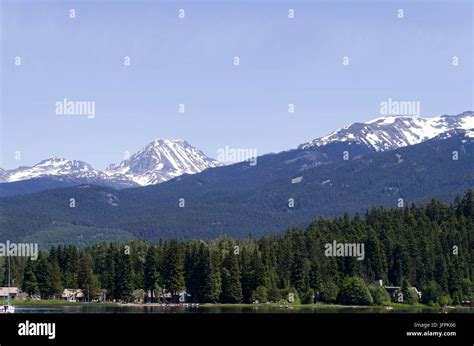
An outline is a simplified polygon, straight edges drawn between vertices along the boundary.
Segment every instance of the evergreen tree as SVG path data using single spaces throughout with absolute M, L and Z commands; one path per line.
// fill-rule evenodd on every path
M 63 283 L 66 288 L 78 288 L 77 275 L 78 262 L 79 256 L 78 251 L 76 247 L 70 246 L 66 246 L 62 251 L 58 246 L 59 264 L 62 275 Z
M 213 289 L 213 275 L 211 261 L 210 252 L 207 246 L 203 243 L 201 243 L 198 250 L 196 260 L 196 265 L 194 269 L 193 276 L 194 297 L 191 297 L 193 301 L 203 303 L 208 303 L 214 301 Z
M 78 268 L 77 279 L 79 286 L 83 291 L 86 299 L 89 301 L 93 299 L 98 294 L 99 290 L 99 281 L 97 277 L 93 272 L 92 263 L 92 259 L 91 255 L 87 253 L 84 253 L 80 256 Z
M 315 299 L 315 294 L 314 289 L 311 288 L 307 290 L 307 291 L 304 295 L 302 301 L 303 304 L 313 304 Z
M 55 299 L 59 299 L 62 293 L 63 289 L 63 287 L 61 277 L 61 272 L 59 266 L 57 262 L 53 262 L 52 264 L 51 262 L 51 267 L 49 282 L 49 289 L 48 296 L 53 298 Z
M 47 257 L 43 256 L 38 259 L 38 263 L 36 267 L 35 275 L 37 279 L 38 287 L 41 298 L 45 299 L 49 297 L 50 287 L 50 282 L 51 264 Z
M 144 288 L 146 292 L 151 291 L 151 300 L 153 301 L 155 297 L 154 296 L 155 291 L 157 287 L 158 279 L 158 274 L 157 269 L 158 265 L 158 261 L 154 247 L 150 246 L 148 249 L 145 261 L 144 276 Z
M 126 302 L 130 301 L 132 297 L 133 287 L 133 282 L 132 263 L 130 255 L 124 251 L 117 253 L 117 261 L 115 273 L 115 277 L 114 288 L 115 286 L 114 295 L 115 298 Z
M 373 299 L 373 303 L 376 305 L 384 305 L 389 304 L 391 300 L 390 297 L 389 293 L 382 287 L 373 285 L 369 285 L 368 287 L 369 291 L 370 294 Z
M 211 293 L 212 302 L 218 302 L 220 296 L 222 291 L 221 269 L 221 258 L 220 254 L 215 251 L 210 251 L 211 262 L 212 280 L 212 295 Z
M 224 261 L 222 271 L 222 291 L 220 301 L 223 303 L 241 303 L 243 298 L 242 293 L 242 288 L 240 280 L 240 271 L 237 256 L 230 252 L 227 255 Z
M 306 291 L 308 287 L 308 262 L 305 256 L 305 240 L 304 235 L 300 230 L 290 231 L 290 237 L 292 244 L 292 248 L 293 248 L 290 265 L 291 271 L 291 284 L 298 292 L 299 296 L 302 296 Z
M 369 305 L 373 304 L 373 300 L 371 296 L 367 286 L 363 280 L 359 277 L 346 277 L 341 289 L 340 296 L 340 300 L 342 304 L 353 305 Z
M 117 259 L 117 254 L 115 249 L 111 244 L 108 249 L 105 255 L 103 271 L 100 274 L 101 287 L 107 290 L 109 296 L 115 298 L 120 295 L 116 294 L 115 283 L 116 274 L 115 270 Z
M 29 258 L 26 265 L 24 272 L 24 275 L 22 289 L 25 292 L 30 295 L 34 295 L 39 293 L 39 289 L 38 284 L 35 273 L 35 269 L 33 263 L 33 261 Z
M 58 298 L 62 292 L 61 273 L 58 264 L 50 261 L 49 257 L 42 256 L 38 261 L 35 274 L 37 281 L 40 295 L 43 299 L 54 298 Z
M 167 291 L 171 292 L 172 296 L 176 297 L 178 293 L 185 288 L 184 273 L 184 260 L 183 251 L 182 247 L 177 240 L 171 240 L 167 245 L 165 249 L 164 257 L 162 263 L 162 270 L 163 282 L 165 286 Z
M 417 294 L 411 286 L 406 278 L 403 278 L 400 290 L 403 296 L 403 301 L 404 303 L 412 305 L 417 303 L 418 302 L 418 298 Z
M 258 286 L 252 295 L 252 301 L 257 301 L 260 303 L 266 303 L 268 300 L 268 294 L 267 290 L 265 286 Z
M 440 285 L 433 281 L 430 282 L 422 287 L 423 292 L 422 297 L 422 303 L 430 305 L 435 304 L 440 304 L 443 293 L 442 295 L 442 290 L 440 286 Z

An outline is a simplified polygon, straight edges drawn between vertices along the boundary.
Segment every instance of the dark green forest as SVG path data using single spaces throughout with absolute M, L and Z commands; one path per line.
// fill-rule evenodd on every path
M 11 273 L 16 284 L 29 294 L 39 294 L 43 298 L 58 297 L 63 288 L 83 288 L 91 298 L 100 289 L 107 289 L 109 299 L 130 302 L 134 289 L 162 291 L 163 287 L 174 295 L 186 288 L 192 302 L 207 303 L 223 303 L 280 302 L 294 296 L 295 302 L 310 303 L 317 301 L 328 303 L 357 304 L 381 304 L 389 299 L 386 291 L 373 285 L 373 281 L 381 279 L 388 285 L 401 286 L 405 303 L 416 303 L 419 297 L 409 287 L 415 287 L 422 292 L 421 302 L 429 304 L 456 304 L 473 298 L 474 266 L 473 244 L 474 236 L 474 190 L 469 190 L 462 196 L 458 196 L 449 206 L 435 199 L 423 206 L 412 205 L 395 209 L 374 208 L 362 215 L 348 216 L 330 219 L 322 218 L 315 220 L 305 229 L 290 228 L 284 235 L 238 240 L 227 237 L 211 240 L 170 240 L 154 243 L 135 241 L 120 244 L 103 242 L 81 249 L 71 246 L 58 246 L 42 252 L 36 261 L 13 256 Z M 361 261 L 354 257 L 330 257 L 325 255 L 325 244 L 335 241 L 345 243 L 364 243 L 366 257 Z
M 445 202 L 451 202 L 455 196 L 474 186 L 474 140 L 461 134 L 453 134 L 451 138 L 430 140 L 419 144 L 385 152 L 365 153 L 361 147 L 350 143 L 336 143 L 313 150 L 298 150 L 259 157 L 257 166 L 249 166 L 248 162 L 209 169 L 197 174 L 185 175 L 157 185 L 120 190 L 90 185 L 62 188 L 0 199 L 0 239 L 19 241 L 31 236 L 46 243 L 51 243 L 51 239 L 62 239 L 63 230 L 56 225 L 69 225 L 96 228 L 100 234 L 113 229 L 119 233 L 128 232 L 129 237 L 155 243 L 161 240 L 215 239 L 226 235 L 243 240 L 249 232 L 256 238 L 283 233 L 289 227 L 305 227 L 317 217 L 341 217 L 345 211 L 352 217 L 358 212 L 362 214 L 374 206 L 398 207 L 400 197 L 405 205 L 427 203 L 434 197 Z M 349 152 L 350 160 L 343 161 L 343 151 Z M 294 177 L 303 177 L 299 183 L 291 183 Z M 453 151 L 460 155 L 457 160 L 453 160 Z M 75 208 L 70 207 L 71 198 L 75 199 Z M 327 156 L 332 161 L 322 160 Z

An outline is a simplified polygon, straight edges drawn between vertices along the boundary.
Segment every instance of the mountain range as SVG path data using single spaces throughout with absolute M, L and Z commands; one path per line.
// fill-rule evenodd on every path
M 82 184 L 91 184 L 119 189 L 149 185 L 163 182 L 180 175 L 197 173 L 209 168 L 221 165 L 218 161 L 212 159 L 183 140 L 168 140 L 156 139 L 139 151 L 117 164 L 111 164 L 104 172 L 96 169 L 86 162 L 54 157 L 44 160 L 31 167 L 21 167 L 11 170 L 0 170 L 0 196 L 5 196 L 35 192 L 58 187 L 74 186 Z
M 185 174 L 193 174 L 201 172 L 209 168 L 218 167 L 223 164 L 206 156 L 203 152 L 192 146 L 184 140 L 174 140 L 156 139 L 134 154 L 126 158 L 118 164 L 111 164 L 106 170 L 102 171 L 95 169 L 89 164 L 85 162 L 54 157 L 44 160 L 31 167 L 21 167 L 7 171 L 0 168 L 0 196 L 6 196 L 36 192 L 51 188 L 91 184 L 119 189 L 158 184 Z M 367 151 L 386 151 L 420 143 L 448 131 L 455 129 L 462 129 L 466 130 L 474 128 L 474 114 L 471 110 L 457 115 L 446 115 L 430 118 L 425 118 L 410 116 L 390 116 L 379 118 L 363 123 L 353 123 L 330 134 L 300 145 L 298 149 L 306 149 L 325 146 L 331 143 L 343 142 L 360 145 L 367 148 Z M 326 158 L 320 156 L 317 160 L 312 159 L 308 166 L 307 162 L 302 165 L 302 169 L 327 162 Z M 315 154 L 307 151 L 302 156 Z
M 302 226 L 319 216 L 339 216 L 345 212 L 351 213 L 362 212 L 375 206 L 407 206 L 415 202 L 424 202 L 434 197 L 444 200 L 448 200 L 474 186 L 474 132 L 470 127 L 474 114 L 466 112 L 456 116 L 444 116 L 429 120 L 411 119 L 414 125 L 411 133 L 418 133 L 416 142 L 408 142 L 408 130 L 404 128 L 406 117 L 386 118 L 363 124 L 353 124 L 328 136 L 291 150 L 258 157 L 257 165 L 253 166 L 247 161 L 230 165 L 213 167 L 194 174 L 180 175 L 158 184 L 118 190 L 105 186 L 90 184 L 57 188 L 36 193 L 0 198 L 0 210 L 4 211 L 0 223 L 0 236 L 16 239 L 54 239 L 67 242 L 71 229 L 82 237 L 87 229 L 95 235 L 98 230 L 115 238 L 126 236 L 130 238 L 156 241 L 162 238 L 213 238 L 227 234 L 236 237 L 244 237 L 249 233 L 256 236 L 284 231 L 287 227 Z M 143 174 L 151 178 L 146 167 L 152 167 L 158 161 L 136 167 L 133 161 L 140 162 L 150 151 L 144 149 L 119 165 L 109 167 L 108 174 Z M 390 148 L 382 144 L 377 146 L 367 141 L 375 136 L 393 144 Z M 366 129 L 376 123 L 378 130 L 371 136 Z M 76 207 L 70 208 L 70 198 L 75 199 Z
M 465 130 L 474 129 L 474 113 L 471 111 L 467 111 L 458 115 L 444 115 L 430 118 L 426 118 L 411 116 L 388 116 L 374 119 L 365 123 L 353 123 L 328 135 L 300 145 L 300 148 L 305 149 L 315 146 L 321 146 L 333 142 L 355 142 L 364 144 L 376 151 L 384 151 L 391 150 L 410 145 L 414 145 L 435 137 L 445 132 L 455 129 L 463 129 Z

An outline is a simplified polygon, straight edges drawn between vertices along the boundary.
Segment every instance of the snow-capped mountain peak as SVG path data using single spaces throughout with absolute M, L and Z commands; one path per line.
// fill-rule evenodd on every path
M 200 172 L 208 168 L 220 166 L 219 162 L 208 157 L 199 150 L 192 146 L 184 140 L 180 139 L 176 140 L 156 139 L 136 153 L 125 159 L 118 164 L 113 164 L 108 167 L 106 171 L 107 174 L 123 174 L 136 183 L 140 185 L 148 185 L 160 183 L 183 174 L 191 174 Z
M 62 176 L 74 174 L 81 172 L 94 172 L 95 170 L 88 164 L 84 162 L 75 160 L 69 160 L 57 157 L 53 157 L 44 160 L 31 167 L 26 167 L 22 166 L 16 169 L 8 171 L 8 180 L 11 182 L 47 176 Z
M 351 141 L 365 144 L 377 151 L 384 151 L 406 146 L 420 143 L 424 141 L 435 137 L 447 131 L 458 129 L 468 130 L 474 128 L 474 112 L 469 111 L 456 115 L 446 115 L 430 118 L 425 118 L 413 116 L 389 116 L 377 118 L 364 123 L 353 123 L 345 127 L 335 131 L 328 135 L 300 145 L 299 148 L 306 149 L 315 146 L 325 145 L 332 142 L 347 142 Z
M 31 167 L 22 166 L 12 170 L 6 170 L 0 169 L 0 182 L 14 182 L 31 179 L 47 177 L 62 181 L 96 184 L 118 188 L 130 187 L 160 183 L 183 174 L 191 174 L 200 172 L 208 168 L 221 165 L 218 161 L 211 159 L 182 139 L 177 140 L 155 139 L 142 149 L 116 165 L 112 164 L 104 171 L 97 170 L 86 162 L 55 157 L 48 158 Z
M 69 160 L 58 157 L 52 157 L 41 161 L 32 167 L 21 166 L 15 169 L 6 171 L 1 169 L 0 174 L 0 182 L 15 182 L 32 179 L 41 178 L 51 178 L 58 181 L 64 181 L 78 183 L 85 183 L 96 184 L 119 188 L 132 187 L 137 185 L 124 176 L 118 175 L 111 177 L 99 170 L 94 169 L 91 165 L 85 162 L 76 160 Z

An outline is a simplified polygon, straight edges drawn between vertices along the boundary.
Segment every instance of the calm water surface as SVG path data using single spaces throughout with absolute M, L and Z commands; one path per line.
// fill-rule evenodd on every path
M 175 306 L 171 307 L 153 306 L 124 306 L 108 304 L 84 304 L 62 306 L 58 305 L 52 306 L 30 305 L 32 306 L 17 306 L 15 313 L 162 313 L 260 313 L 443 313 L 442 308 L 431 308 L 425 307 L 421 308 L 401 309 L 388 310 L 378 307 L 319 307 L 315 306 L 301 307 L 296 307 L 292 309 L 276 309 L 269 306 L 251 306 L 247 307 L 243 306 L 231 307 L 227 306 L 221 307 L 217 306 L 205 307 L 189 307 Z M 474 313 L 474 308 L 446 308 L 444 312 L 449 313 Z

